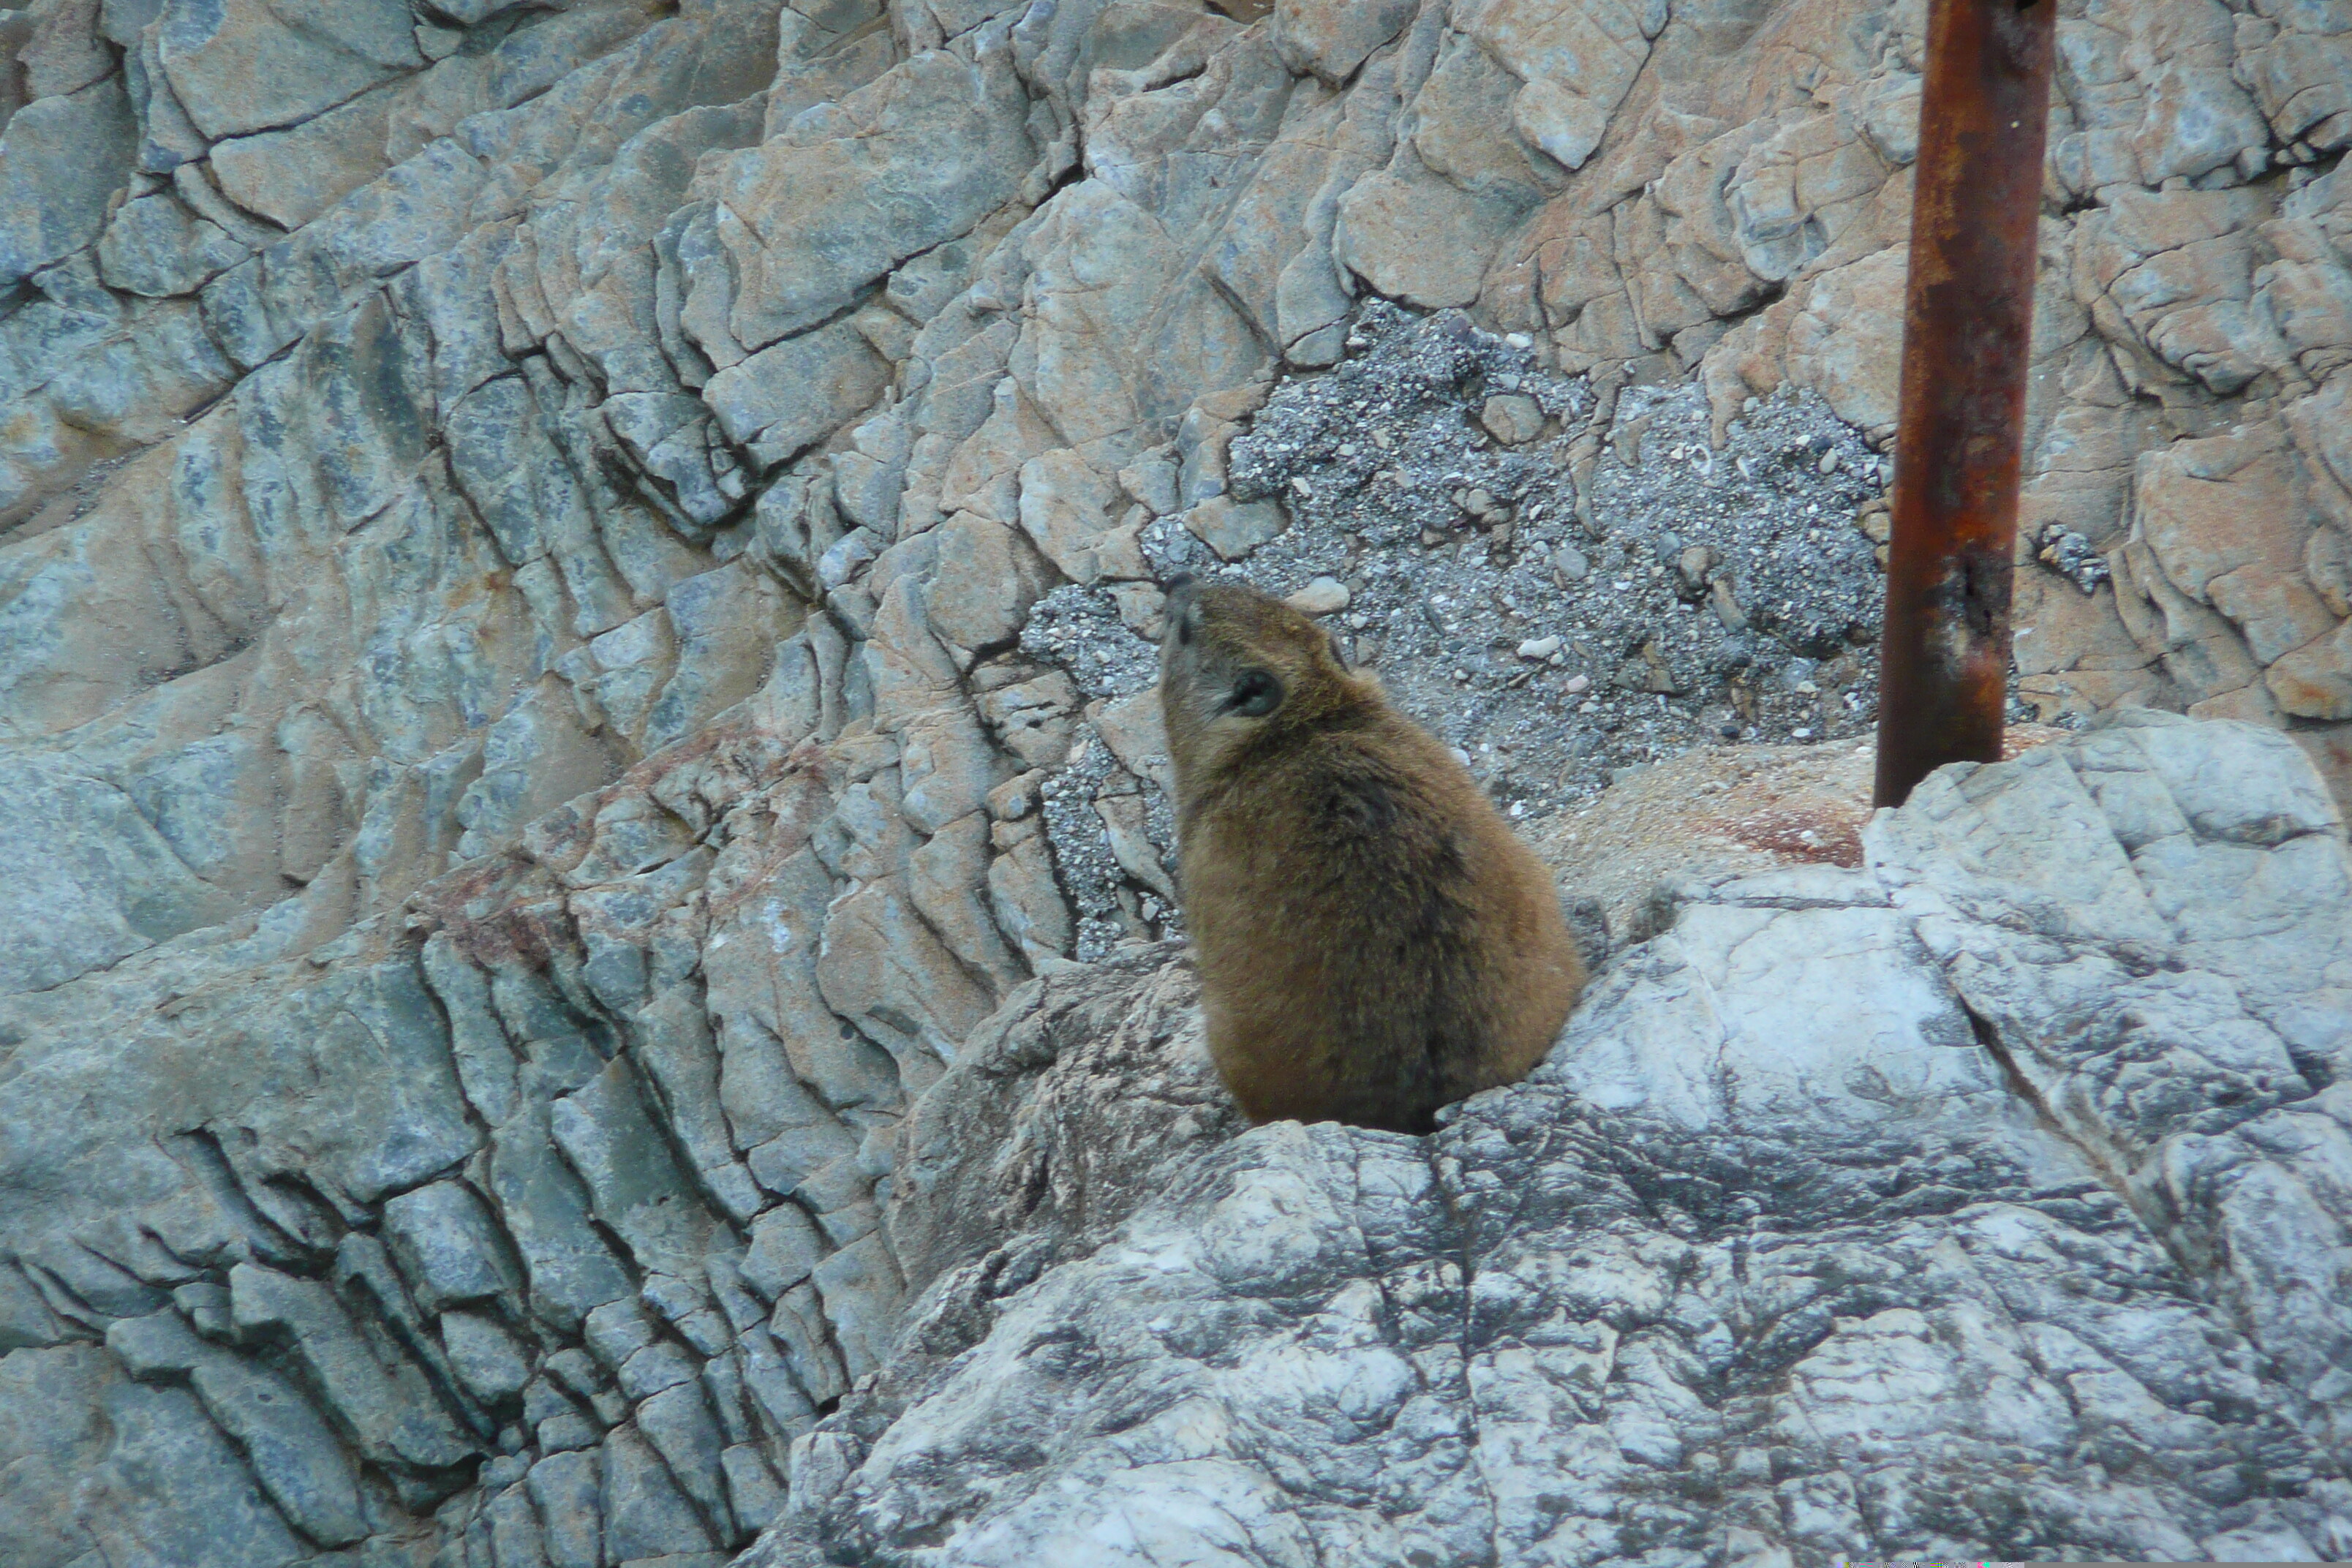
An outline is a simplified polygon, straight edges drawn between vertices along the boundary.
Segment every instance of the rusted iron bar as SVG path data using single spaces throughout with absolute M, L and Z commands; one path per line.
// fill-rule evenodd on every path
M 2047 112 L 2058 0 L 1931 0 L 1906 295 L 1892 530 L 1883 646 L 1875 804 L 1899 805 L 1920 778 L 1949 761 L 2000 759 L 2011 646 L 2010 607 Z

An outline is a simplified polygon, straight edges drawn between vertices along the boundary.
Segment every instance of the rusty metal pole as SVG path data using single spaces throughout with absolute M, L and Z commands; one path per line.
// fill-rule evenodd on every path
M 2058 0 L 1931 0 L 1906 295 L 1892 530 L 1883 646 L 1875 805 L 1899 805 L 1920 778 L 1946 762 L 2000 759 L 2011 640 L 2009 618 L 2048 101 Z

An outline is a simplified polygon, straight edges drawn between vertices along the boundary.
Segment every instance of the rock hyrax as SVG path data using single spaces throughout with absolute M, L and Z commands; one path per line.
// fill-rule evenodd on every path
M 1244 586 L 1183 578 L 1168 593 L 1160 687 L 1175 784 L 1182 907 L 1198 958 L 1209 1047 L 1224 1080 L 1252 1120 L 1331 1120 L 1414 1133 L 1430 1131 L 1438 1107 L 1524 1075 L 1551 1046 L 1587 977 L 1549 871 L 1509 828 L 1465 768 L 1437 739 L 1391 708 L 1374 681 L 1349 672 L 1331 638 L 1304 614 Z

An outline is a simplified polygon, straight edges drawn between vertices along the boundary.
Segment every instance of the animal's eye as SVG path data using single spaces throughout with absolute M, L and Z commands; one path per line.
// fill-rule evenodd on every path
M 1228 710 L 1245 717 L 1262 717 L 1271 712 L 1282 701 L 1283 692 L 1280 684 L 1273 676 L 1264 670 L 1250 670 L 1243 674 L 1235 682 L 1226 704 Z

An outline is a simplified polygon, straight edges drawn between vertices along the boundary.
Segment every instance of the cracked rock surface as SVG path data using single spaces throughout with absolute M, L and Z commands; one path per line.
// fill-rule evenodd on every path
M 766 1568 L 829 1563 L 1686 1563 L 1937 1556 L 2340 1559 L 2352 1550 L 2352 1485 L 2343 1473 L 2347 1065 L 2352 1065 L 2352 879 L 2340 818 L 2295 747 L 2253 728 L 2143 714 L 1992 767 L 1948 769 L 1866 830 L 1864 868 L 1811 865 L 1686 886 L 1672 929 L 1616 962 L 1529 1081 L 1474 1097 L 1430 1139 L 1281 1122 L 1200 1145 L 1205 1063 L 1183 959 L 1150 951 L 1037 983 L 915 1108 L 887 1225 L 919 1286 L 898 1359 L 799 1442 L 784 1519 L 745 1560 Z
M 845 1444 L 909 1388 L 908 1302 L 1024 1236 L 987 1289 L 1034 1289 L 1163 1197 L 1146 1160 L 1089 1152 L 1087 1083 L 1050 1065 L 1100 1042 L 1139 1074 L 1130 1142 L 1150 1151 L 1244 1147 L 1194 1057 L 1158 944 L 1178 937 L 1150 656 L 1167 572 L 1231 570 L 1312 607 L 1536 834 L 1570 835 L 1596 791 L 1686 746 L 1858 740 L 1875 703 L 1870 653 L 1924 13 L 1881 0 L 1547 8 L 1498 0 L 33 0 L 0 11 L 0 1560 L 56 1568 L 717 1564 L 870 1458 Z M 2339 797 L 2352 775 L 2348 47 L 2345 1 L 2067 0 L 2016 615 L 2020 702 L 2064 725 L 2133 703 L 2245 721 L 2299 744 Z M 2130 994 L 2133 1023 L 2049 1028 L 2003 1068 L 2170 1248 L 2200 1312 L 2224 1312 L 2316 1409 L 2339 1394 L 2319 1332 L 2336 1298 L 2284 1212 L 2337 1201 L 2319 1168 L 2329 994 L 2290 1008 L 2227 955 L 2278 941 L 2329 884 L 2317 829 L 2206 825 L 2167 775 L 2188 839 L 2121 764 L 2095 790 L 2145 896 L 2065 897 L 2139 922 L 2095 964 L 1934 950 L 1994 1037 Z M 930 1091 L 979 1061 L 1070 1112 L 1057 1131 L 987 1095 L 949 1114 Z M 2237 855 L 2251 878 L 2177 973 L 2152 953 Z M 1853 858 L 1777 819 L 1751 825 L 1772 854 Z M 2179 1526 L 2226 1532 L 2272 1518 L 2239 1499 Z M 833 1542 L 914 1551 L 844 1513 Z M 987 1332 L 981 1288 L 936 1347 Z M 2317 1513 L 2284 1511 L 2315 1552 L 2336 1550 Z M 2250 1431 L 2234 1404 L 2161 1407 Z

